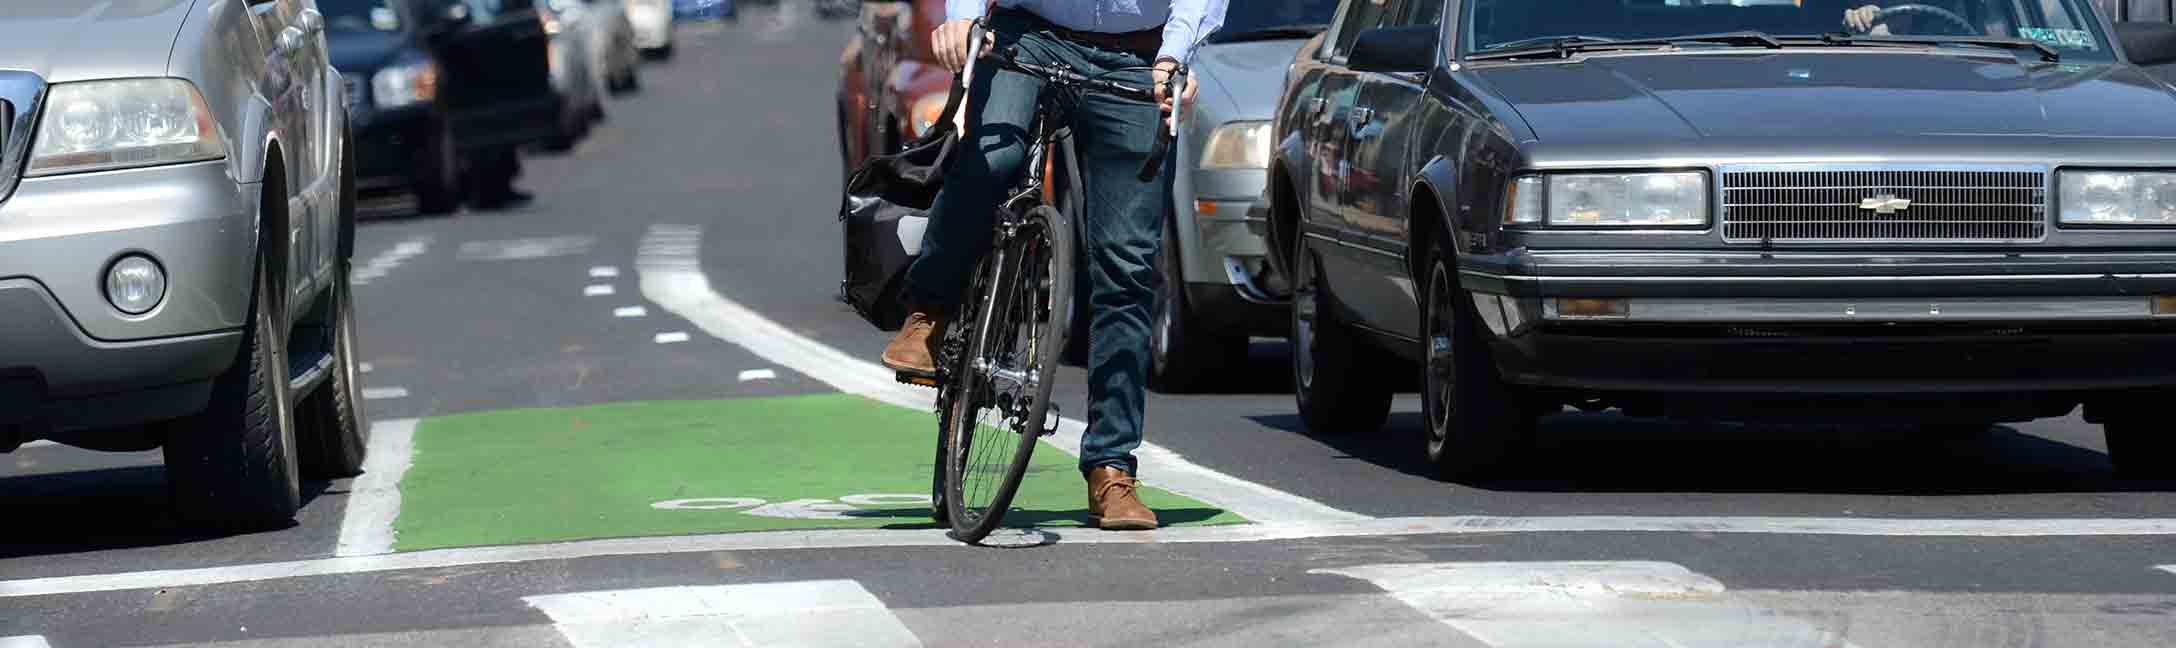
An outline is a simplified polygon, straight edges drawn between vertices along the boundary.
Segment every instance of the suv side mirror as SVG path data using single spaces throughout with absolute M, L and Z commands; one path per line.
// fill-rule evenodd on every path
M 1428 24 L 1372 29 L 1361 32 L 1348 55 L 1347 66 L 1352 70 L 1366 72 L 1406 73 L 1429 71 L 1434 66 L 1439 34 L 1438 25 Z
M 2152 21 L 2133 21 L 2115 23 L 2115 33 L 2132 64 L 2142 66 L 2152 66 L 2176 62 L 2176 24 Z

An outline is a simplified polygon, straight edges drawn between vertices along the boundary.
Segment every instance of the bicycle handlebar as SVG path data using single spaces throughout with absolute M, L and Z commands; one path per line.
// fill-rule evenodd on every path
M 1153 87 L 1142 88 L 1099 77 L 1086 76 L 1063 64 L 1043 65 L 1018 61 L 1009 48 L 989 51 L 982 55 L 996 66 L 1040 77 L 1050 84 L 1065 88 L 1098 93 L 1151 104 L 1157 103 Z M 1136 177 L 1142 182 L 1150 182 L 1159 175 L 1176 135 L 1176 118 L 1168 128 L 1159 123 L 1147 158 Z M 1170 74 L 1166 86 L 1174 96 L 1174 109 L 1177 104 L 1177 94 L 1184 91 L 1188 70 L 1183 64 Z M 978 50 L 986 31 L 978 21 L 970 31 L 970 46 Z M 1139 68 L 1123 68 L 1115 72 Z

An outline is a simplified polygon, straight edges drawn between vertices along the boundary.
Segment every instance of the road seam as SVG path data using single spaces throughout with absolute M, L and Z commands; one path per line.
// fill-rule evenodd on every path
M 935 391 L 896 383 L 892 372 L 874 363 L 854 357 L 798 333 L 714 291 L 697 258 L 702 234 L 700 226 L 658 225 L 644 239 L 636 264 L 643 296 L 715 337 L 742 347 L 764 359 L 831 385 L 842 391 L 917 410 L 933 411 Z M 1259 522 L 1289 522 L 1313 520 L 1360 520 L 1369 518 L 1236 477 L 1191 462 L 1178 453 L 1145 441 L 1135 452 L 1142 474 L 1156 487 L 1222 507 L 1249 520 Z M 1050 444 L 1076 457 L 1085 423 L 1075 419 L 1063 419 Z
M 401 502 L 400 481 L 412 464 L 414 432 L 418 423 L 415 418 L 376 422 L 372 426 L 364 473 L 351 482 L 335 552 L 336 556 L 344 557 L 383 554 L 392 551 L 395 536 L 393 525 L 399 514 Z

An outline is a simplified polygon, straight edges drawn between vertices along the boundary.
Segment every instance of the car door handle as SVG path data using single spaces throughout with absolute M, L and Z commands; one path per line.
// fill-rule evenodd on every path
M 324 20 L 322 15 L 317 9 L 303 9 L 298 16 L 298 23 L 305 36 L 320 34 L 324 28 Z
M 290 26 L 281 31 L 275 42 L 276 53 L 283 56 L 292 54 L 301 49 L 305 42 L 307 36 L 301 28 Z
M 1372 121 L 1375 115 L 1375 111 L 1369 108 L 1355 106 L 1347 109 L 1346 115 L 1347 121 L 1356 128 L 1366 125 Z

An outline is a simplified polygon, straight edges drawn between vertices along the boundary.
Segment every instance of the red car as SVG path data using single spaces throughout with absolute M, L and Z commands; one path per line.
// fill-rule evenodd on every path
M 871 155 L 895 149 L 919 135 L 938 119 L 950 86 L 951 74 L 935 62 L 929 36 L 945 18 L 944 0 L 907 0 L 895 2 L 862 2 L 858 33 L 842 51 L 840 83 L 836 98 L 840 143 L 845 172 L 850 172 Z

